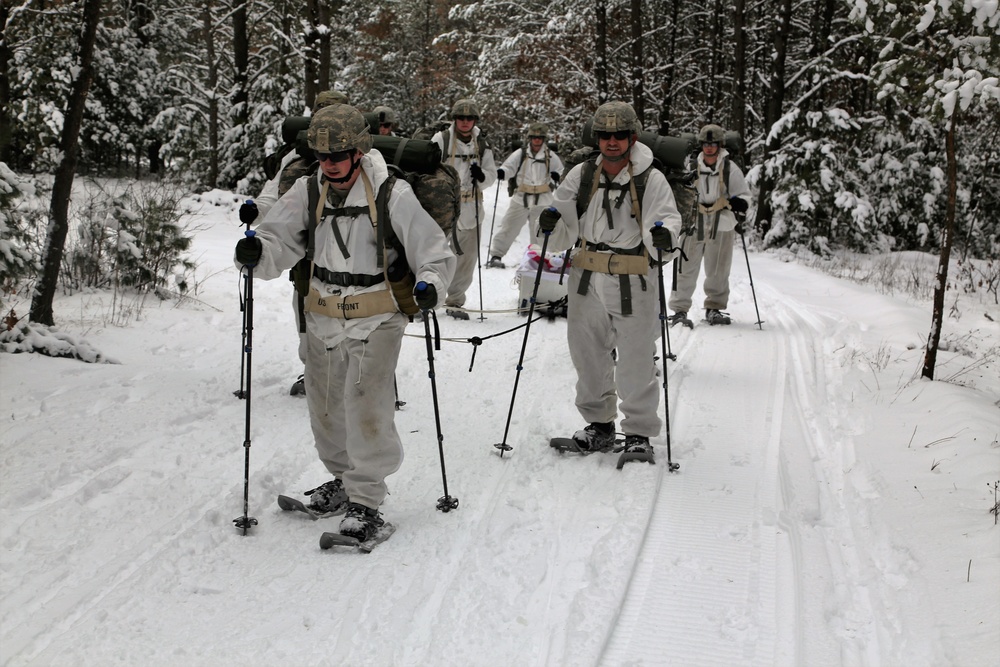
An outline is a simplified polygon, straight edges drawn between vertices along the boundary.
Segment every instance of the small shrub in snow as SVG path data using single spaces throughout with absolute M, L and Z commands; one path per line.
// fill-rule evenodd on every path
M 53 357 L 77 359 L 89 363 L 120 363 L 109 358 L 78 337 L 57 331 L 52 327 L 35 323 L 19 324 L 9 331 L 0 331 L 0 351 L 10 353 L 33 352 Z

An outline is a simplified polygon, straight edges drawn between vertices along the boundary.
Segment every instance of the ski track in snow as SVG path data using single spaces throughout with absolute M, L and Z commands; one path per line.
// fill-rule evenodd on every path
M 745 265 L 733 263 L 732 325 L 670 329 L 676 361 L 667 361 L 672 453 L 680 471 L 667 473 L 665 441 L 657 438 L 657 466 L 632 463 L 617 471 L 617 454 L 581 457 L 556 453 L 546 443 L 581 426 L 573 401 L 575 375 L 565 347 L 565 319 L 532 323 L 503 458 L 493 446 L 504 434 L 524 329 L 472 346 L 466 340 L 520 325 L 524 318 L 506 312 L 459 323 L 441 314 L 442 349 L 434 352 L 449 495 L 459 499 L 459 509 L 444 514 L 434 508 L 444 492 L 422 321 L 409 325 L 396 378 L 405 407 L 396 415 L 407 456 L 382 509 L 399 530 L 370 555 L 318 549 L 318 537 L 340 519 L 311 520 L 276 508 L 276 494 L 298 495 L 326 478 L 312 447 L 305 401 L 286 394 L 298 371 L 286 280 L 255 283 L 250 511 L 260 522 L 246 538 L 233 529 L 232 518 L 242 513 L 245 402 L 235 399 L 241 322 L 235 305 L 239 284 L 233 269 L 202 298 L 226 308 L 148 309 L 140 326 L 147 340 L 119 365 L 93 365 L 21 355 L 3 362 L 21 373 L 48 376 L 47 383 L 4 380 L 13 416 L 5 430 L 2 543 L 0 663 L 7 665 L 224 665 L 249 664 L 630 666 L 951 664 L 954 649 L 914 611 L 922 599 L 917 567 L 869 505 L 885 485 L 871 468 L 855 459 L 853 401 L 842 394 L 845 348 L 858 334 L 857 324 L 826 310 L 802 306 L 790 296 L 783 264 L 764 260 L 754 267 L 764 329 L 759 331 Z M 239 228 L 216 225 L 197 237 L 212 272 L 227 266 Z M 503 309 L 517 302 L 512 270 L 483 270 L 484 304 Z M 110 353 L 135 330 L 104 328 L 96 336 Z M 524 251 L 524 231 L 507 258 Z M 478 305 L 478 275 L 467 305 Z

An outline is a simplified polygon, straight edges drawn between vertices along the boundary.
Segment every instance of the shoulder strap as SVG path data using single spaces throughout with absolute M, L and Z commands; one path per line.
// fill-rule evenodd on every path
M 576 198 L 576 206 L 578 218 L 581 218 L 588 207 L 596 173 L 596 158 L 589 158 L 583 163 L 583 167 L 581 171 L 581 179 Z
M 316 178 L 309 178 L 307 186 L 307 209 L 309 214 L 308 237 L 305 259 L 312 263 L 315 252 L 315 232 L 319 222 L 317 212 L 320 196 L 318 184 Z
M 517 182 L 518 184 L 517 178 L 520 174 L 522 168 L 526 160 L 527 152 L 527 148 L 522 147 L 522 155 L 519 162 L 517 169 L 514 174 L 513 179 L 516 188 Z
M 385 248 L 393 247 L 400 253 L 402 246 L 391 224 L 388 205 L 389 195 L 396 181 L 396 176 L 391 173 L 380 187 L 376 196 L 375 205 L 377 217 L 376 232 L 376 247 L 380 249 L 377 260 L 379 269 L 384 269 Z

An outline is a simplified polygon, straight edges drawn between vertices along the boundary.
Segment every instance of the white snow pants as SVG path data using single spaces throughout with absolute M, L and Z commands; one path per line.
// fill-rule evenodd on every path
M 387 494 L 386 477 L 398 470 L 403 458 L 402 445 L 394 423 L 395 407 L 394 376 L 407 317 L 397 314 L 374 330 L 365 341 L 348 339 L 329 349 L 322 340 L 307 331 L 308 344 L 305 377 L 306 394 L 315 444 L 320 459 L 332 475 L 342 480 L 350 501 L 377 509 Z
M 454 275 L 448 289 L 448 293 L 444 305 L 448 307 L 463 307 L 466 301 L 466 292 L 473 281 L 474 275 L 479 259 L 478 244 L 480 240 L 480 234 L 475 227 L 467 230 L 457 229 L 458 245 L 463 254 L 456 254 L 457 263 Z
M 646 276 L 628 276 L 632 297 L 632 315 L 622 315 L 620 276 L 592 272 L 587 295 L 578 295 L 578 289 L 583 271 L 574 267 L 571 271 L 568 289 L 568 345 L 572 361 L 577 371 L 576 406 L 585 422 L 612 422 L 616 417 L 619 397 L 623 416 L 618 429 L 627 435 L 658 436 L 663 424 L 658 412 L 660 391 L 655 372 L 656 338 L 658 330 L 658 283 L 655 269 L 650 269 Z M 617 349 L 617 362 L 611 355 Z
M 506 212 L 501 222 L 500 228 L 494 235 L 490 246 L 489 257 L 503 257 L 509 250 L 512 244 L 529 218 L 529 208 L 538 205 L 547 207 L 553 200 L 553 195 L 549 193 L 541 193 L 537 195 L 537 204 L 535 194 L 528 194 L 517 192 L 511 197 Z M 524 203 L 526 198 L 528 202 L 528 207 Z
M 729 281 L 733 258 L 734 231 L 718 231 L 715 240 L 707 238 L 701 242 L 692 236 L 686 236 L 681 245 L 689 261 L 679 260 L 681 269 L 677 272 L 676 289 L 670 294 L 669 307 L 671 311 L 690 311 L 692 304 L 692 296 L 696 286 L 702 261 L 704 260 L 705 272 L 704 290 L 705 294 L 704 308 L 722 310 L 727 307 L 730 292 Z

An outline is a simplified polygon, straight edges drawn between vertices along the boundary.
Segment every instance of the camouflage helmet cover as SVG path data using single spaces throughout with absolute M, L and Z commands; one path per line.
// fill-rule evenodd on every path
M 307 134 L 309 147 L 317 152 L 328 153 L 356 149 L 365 154 L 372 148 L 372 139 L 364 116 L 354 107 L 344 104 L 336 104 L 319 110 L 312 118 Z
M 708 124 L 702 127 L 698 135 L 698 140 L 700 144 L 711 143 L 717 143 L 720 147 L 724 145 L 725 137 L 725 132 L 723 128 L 715 124 Z
M 343 92 L 332 90 L 327 90 L 319 93 L 316 98 L 313 105 L 312 112 L 315 113 L 321 109 L 336 104 L 349 104 L 348 98 Z
M 625 130 L 629 130 L 634 133 L 638 133 L 640 128 L 637 116 L 631 105 L 621 101 L 612 101 L 599 106 L 594 115 L 592 128 L 593 132 L 613 132 Z
M 455 102 L 451 110 L 451 118 L 453 119 L 457 116 L 470 116 L 478 119 L 480 116 L 479 106 L 471 99 L 464 98 Z
M 548 133 L 548 128 L 544 123 L 537 122 L 529 124 L 527 135 L 530 137 L 534 136 L 547 137 Z
M 387 106 L 382 105 L 374 107 L 373 112 L 381 123 L 390 123 L 396 126 L 397 122 L 397 117 L 394 110 Z

